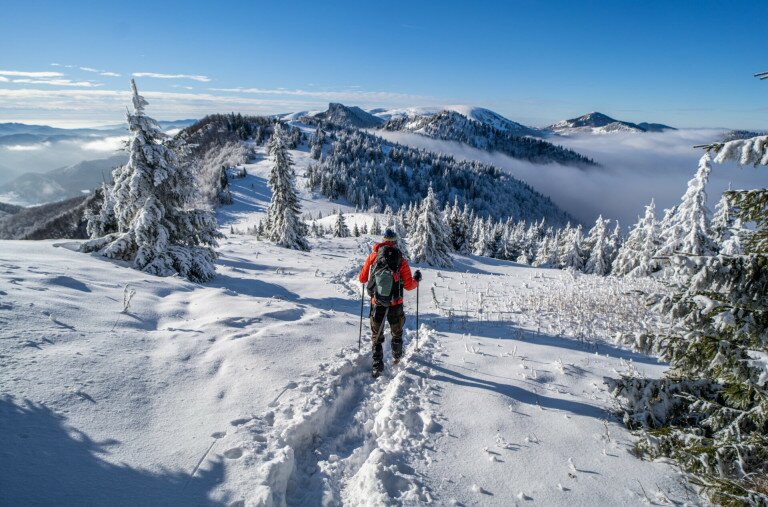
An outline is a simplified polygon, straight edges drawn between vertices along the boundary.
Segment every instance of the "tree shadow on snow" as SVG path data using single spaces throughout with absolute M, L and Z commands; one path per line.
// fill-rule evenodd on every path
M 598 341 L 593 344 L 582 342 L 574 338 L 537 333 L 519 328 L 513 322 L 500 320 L 482 321 L 471 320 L 463 321 L 461 317 L 448 318 L 434 314 L 425 314 L 422 321 L 429 324 L 432 328 L 439 332 L 458 333 L 469 333 L 474 337 L 491 339 L 512 340 L 522 343 L 528 343 L 593 354 L 597 353 L 603 356 L 607 354 L 611 357 L 619 358 L 636 363 L 654 365 L 663 364 L 657 358 L 628 350 L 603 341 Z M 515 338 L 522 335 L 522 340 Z
M 266 178 L 249 174 L 244 178 L 238 178 L 230 179 L 230 190 L 234 198 L 234 203 L 229 205 L 224 205 L 218 208 L 217 213 L 217 218 L 220 225 L 228 225 L 241 219 L 245 215 L 256 213 L 262 213 L 266 211 L 265 204 L 270 202 L 271 198 L 271 192 L 268 186 Z
M 539 394 L 517 386 L 479 378 L 467 375 L 433 362 L 426 361 L 419 356 L 411 357 L 410 361 L 423 365 L 440 373 L 431 375 L 429 378 L 434 381 L 446 382 L 461 386 L 485 390 L 508 397 L 516 402 L 539 406 L 545 409 L 566 411 L 579 415 L 600 419 L 605 418 L 605 411 L 600 407 L 577 401 L 550 397 L 544 394 Z M 426 377 L 424 373 L 414 371 L 414 374 Z
M 21 402 L 11 396 L 0 397 L 0 505 L 107 505 L 114 506 L 155 505 L 221 505 L 209 498 L 208 492 L 225 478 L 223 463 L 219 460 L 197 470 L 194 478 L 190 479 L 191 470 L 154 472 L 105 461 L 101 456 L 110 454 L 110 447 L 120 444 L 116 440 L 95 441 L 83 433 L 67 425 L 65 417 L 40 404 L 27 400 Z

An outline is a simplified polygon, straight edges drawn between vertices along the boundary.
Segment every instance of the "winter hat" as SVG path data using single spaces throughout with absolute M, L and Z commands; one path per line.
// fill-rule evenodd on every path
M 389 228 L 384 232 L 384 237 L 382 238 L 386 241 L 396 241 L 397 239 L 397 235 L 394 231 L 393 229 Z

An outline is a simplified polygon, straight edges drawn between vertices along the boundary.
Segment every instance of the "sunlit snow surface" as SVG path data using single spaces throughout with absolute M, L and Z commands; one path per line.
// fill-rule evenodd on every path
M 75 252 L 70 242 L 0 242 L 0 505 L 316 505 L 447 504 L 482 505 L 635 505 L 694 499 L 671 466 L 639 460 L 631 454 L 632 436 L 608 413 L 613 403 L 601 378 L 626 372 L 658 377 L 665 369 L 653 359 L 615 347 L 610 337 L 618 331 L 662 325 L 646 309 L 638 292 L 655 289 L 649 281 L 625 282 L 472 257 L 457 257 L 453 270 L 422 269 L 420 350 L 415 344 L 415 293 L 407 294 L 406 356 L 399 366 L 387 365 L 383 378 L 371 380 L 364 325 L 363 354 L 357 352 L 361 300 L 356 273 L 374 238 L 312 239 L 312 252 L 287 251 L 237 233 L 258 222 L 268 202 L 266 158 L 247 166 L 249 177 L 233 181 L 236 204 L 219 212 L 222 230 L 230 236 L 221 242 L 217 279 L 201 286 L 176 278 L 156 278 L 104 259 Z M 304 211 L 326 216 L 338 206 L 303 192 Z M 294 152 L 300 174 L 308 162 L 304 153 Z

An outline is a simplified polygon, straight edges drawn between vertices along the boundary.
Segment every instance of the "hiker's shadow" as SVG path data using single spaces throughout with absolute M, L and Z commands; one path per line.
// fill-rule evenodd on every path
M 86 434 L 67 425 L 65 417 L 54 412 L 44 405 L 5 396 L 0 398 L 0 505 L 58 505 L 62 506 L 89 505 L 131 506 L 136 505 L 220 505 L 209 498 L 208 492 L 224 478 L 223 463 L 219 459 L 199 469 L 194 478 L 190 479 L 190 471 L 175 471 L 163 470 L 156 472 L 105 461 L 102 456 L 110 455 L 110 449 L 121 444 L 115 440 L 95 441 Z

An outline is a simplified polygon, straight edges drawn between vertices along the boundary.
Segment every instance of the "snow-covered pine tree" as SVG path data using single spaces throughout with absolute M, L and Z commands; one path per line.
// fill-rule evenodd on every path
M 589 234 L 586 241 L 591 247 L 590 251 L 590 255 L 584 267 L 584 272 L 590 274 L 594 274 L 602 276 L 607 275 L 610 271 L 610 258 L 611 250 L 607 227 L 609 221 L 599 216 Z
M 667 256 L 678 253 L 696 255 L 712 255 L 717 247 L 712 239 L 710 227 L 709 211 L 706 206 L 707 196 L 705 188 L 711 171 L 711 158 L 708 152 L 701 159 L 695 176 L 688 183 L 688 187 L 679 204 L 671 215 L 665 217 L 661 234 L 663 244 L 656 256 Z
M 658 269 L 658 262 L 653 258 L 659 247 L 659 227 L 655 214 L 655 203 L 653 199 L 646 208 L 644 216 L 640 218 L 631 231 L 627 239 L 621 247 L 613 264 L 611 274 L 618 276 L 647 276 Z
M 443 220 L 432 186 L 430 185 L 427 195 L 421 204 L 413 230 L 408 238 L 413 262 L 419 263 L 424 262 L 432 266 L 449 267 L 453 265 L 453 260 L 450 254 L 452 247 L 450 243 L 450 234 Z
M 609 244 L 610 252 L 609 259 L 610 259 L 609 263 L 612 269 L 613 263 L 615 260 L 623 243 L 622 229 L 618 220 L 616 222 L 614 229 L 609 238 Z
M 504 258 L 515 262 L 521 254 L 525 235 L 525 221 L 520 221 L 514 224 L 508 221 L 504 247 Z
M 101 204 L 96 203 L 94 208 L 87 207 L 84 213 L 86 221 L 86 231 L 90 238 L 95 238 L 102 237 L 117 231 L 117 222 L 114 209 L 115 206 L 114 199 L 111 192 L 111 188 L 104 182 L 100 190 L 100 198 Z
M 293 167 L 293 162 L 283 138 L 284 134 L 280 123 L 274 126 L 274 132 L 269 144 L 268 151 L 273 160 L 273 165 L 269 176 L 268 185 L 272 192 L 270 203 L 267 212 L 269 228 L 268 239 L 278 245 L 287 248 L 305 251 L 309 250 L 309 245 L 306 238 L 307 230 L 305 223 L 301 220 L 301 211 Z
M 371 228 L 370 227 L 370 232 L 372 235 L 379 236 L 382 234 L 382 229 L 381 224 L 377 216 L 374 216 Z
M 677 293 L 664 299 L 660 305 L 663 312 L 675 321 L 667 336 L 653 337 L 654 347 L 672 367 L 663 379 L 625 378 L 612 382 L 612 391 L 624 403 L 625 421 L 630 427 L 648 430 L 636 449 L 652 458 L 664 457 L 676 460 L 704 490 L 714 504 L 763 506 L 768 504 L 768 327 L 768 189 L 761 189 L 727 192 L 726 197 L 742 221 L 754 225 L 754 233 L 744 245 L 744 254 L 703 256 L 687 253 L 672 256 L 671 262 L 681 281 Z M 709 151 L 716 151 L 715 162 L 734 161 L 742 165 L 768 166 L 768 135 L 711 145 L 702 160 L 702 166 L 709 165 Z
M 560 265 L 566 269 L 570 268 L 579 271 L 583 270 L 584 264 L 584 254 L 582 250 L 583 233 L 581 223 L 577 227 L 571 228 L 563 242 L 563 246 L 561 250 L 560 261 Z
M 154 275 L 167 276 L 177 273 L 195 282 L 210 281 L 215 275 L 215 266 L 217 239 L 223 235 L 218 231 L 215 216 L 211 210 L 196 209 L 191 206 L 199 200 L 191 166 L 178 155 L 185 151 L 182 145 L 172 145 L 155 120 L 145 114 L 146 101 L 138 92 L 135 81 L 131 80 L 133 112 L 126 115 L 131 136 L 128 163 L 114 170 L 113 183 L 105 196 L 103 212 L 92 216 L 88 227 L 94 238 L 81 246 L 81 252 L 96 252 L 109 258 L 130 261 L 135 268 Z M 101 235 L 114 226 L 115 232 Z
M 410 258 L 410 254 L 409 249 L 408 242 L 406 239 L 408 235 L 406 228 L 399 216 L 392 217 L 392 223 L 388 224 L 388 227 L 392 227 L 398 238 L 396 243 L 399 250 L 400 250 L 404 257 Z
M 553 256 L 552 247 L 552 239 L 549 235 L 545 235 L 539 243 L 536 256 L 533 261 L 532 265 L 538 267 L 551 267 L 551 260 Z
M 743 227 L 741 219 L 738 217 L 737 212 L 729 200 L 726 193 L 724 193 L 718 203 L 712 221 L 712 229 L 713 239 L 718 246 L 720 253 L 724 255 L 739 255 L 743 253 L 742 243 L 749 235 L 749 231 Z
M 322 152 L 322 148 L 325 141 L 325 134 L 323 130 L 318 126 L 316 130 L 312 139 L 311 147 L 310 152 L 310 157 L 315 160 L 320 160 Z
M 475 220 L 475 229 L 473 232 L 473 254 L 480 256 L 491 256 L 493 251 L 493 225 L 491 219 L 489 218 L 484 221 L 479 218 Z
M 343 213 L 341 209 L 339 208 L 335 221 L 333 225 L 333 237 L 345 238 L 350 236 L 350 232 L 348 227 Z
M 466 205 L 463 213 L 458 202 L 458 197 L 456 197 L 449 218 L 449 225 L 451 237 L 451 241 L 454 251 L 465 255 L 469 250 L 468 245 L 467 230 L 467 223 L 469 216 Z
M 352 235 L 355 237 L 360 237 L 361 233 L 357 223 L 355 223 L 353 227 Z

